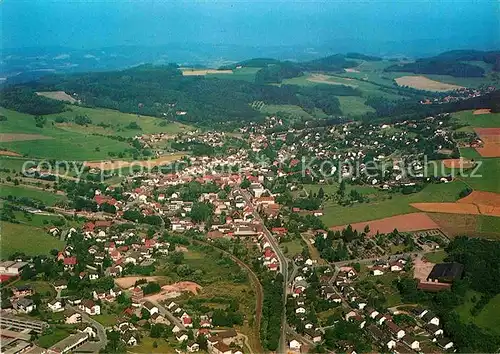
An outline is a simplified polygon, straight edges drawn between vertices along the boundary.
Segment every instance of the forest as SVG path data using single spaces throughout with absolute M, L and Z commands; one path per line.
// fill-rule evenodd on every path
M 411 72 L 417 74 L 425 74 L 448 75 L 459 77 L 481 77 L 485 75 L 485 70 L 479 66 L 467 63 L 471 61 L 480 61 L 493 65 L 493 71 L 500 71 L 500 52 L 496 51 L 487 52 L 471 50 L 456 50 L 439 54 L 435 57 L 420 59 L 415 62 L 400 65 L 400 64 L 393 65 L 385 69 L 385 71 L 392 72 Z
M 339 100 L 335 96 L 361 96 L 361 91 L 350 87 L 338 85 L 310 87 L 291 85 L 276 86 L 252 83 L 243 81 L 224 80 L 213 78 L 183 76 L 175 65 L 161 66 L 145 65 L 121 71 L 53 76 L 48 76 L 28 85 L 6 88 L 2 93 L 2 106 L 26 113 L 34 113 L 43 110 L 43 114 L 58 113 L 66 108 L 63 104 L 54 100 L 43 99 L 36 95 L 35 91 L 58 90 L 69 92 L 77 92 L 84 105 L 91 107 L 103 107 L 131 113 L 165 117 L 189 123 L 207 126 L 222 126 L 236 122 L 258 121 L 263 118 L 262 114 L 249 105 L 255 101 L 262 101 L 267 104 L 284 104 L 297 105 L 310 112 L 316 108 L 323 110 L 328 115 L 341 115 Z M 178 111 L 186 111 L 186 115 L 178 115 Z

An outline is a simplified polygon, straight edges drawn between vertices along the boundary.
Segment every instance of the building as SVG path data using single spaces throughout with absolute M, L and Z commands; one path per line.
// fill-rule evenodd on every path
M 446 283 L 450 283 L 457 279 L 461 278 L 464 268 L 463 264 L 457 263 L 441 263 L 435 265 L 428 276 L 426 281 L 435 282 Z
M 72 335 L 58 342 L 48 349 L 47 352 L 50 353 L 64 354 L 67 353 L 72 352 L 79 347 L 88 341 L 89 337 L 88 333 L 84 332 L 80 332 Z
M 90 300 L 84 300 L 79 306 L 80 309 L 86 313 L 92 316 L 93 315 L 100 315 L 100 305 L 94 303 L 94 301 Z
M 1 311 L 0 316 L 0 325 L 3 327 L 11 327 L 15 329 L 22 330 L 29 329 L 27 330 L 32 330 L 38 333 L 42 333 L 45 328 L 49 327 L 48 323 L 42 321 L 15 316 L 9 313 Z
M 28 263 L 26 262 L 6 261 L 2 261 L 4 262 L 0 262 L 0 274 L 5 275 L 17 276 L 21 274 L 24 267 L 26 267 Z

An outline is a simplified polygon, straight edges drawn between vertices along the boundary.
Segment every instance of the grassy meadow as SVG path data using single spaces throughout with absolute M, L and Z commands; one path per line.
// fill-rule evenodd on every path
M 48 119 L 42 128 L 36 126 L 34 116 L 0 108 L 0 114 L 7 117 L 7 121 L 0 122 L 0 130 L 2 134 L 0 141 L 0 147 L 30 157 L 66 160 L 97 160 L 109 158 L 108 152 L 119 153 L 131 147 L 127 142 L 117 140 L 112 138 L 118 136 L 128 138 L 137 135 L 162 132 L 172 134 L 192 129 L 191 127 L 178 123 L 166 122 L 162 119 L 123 113 L 107 109 L 98 109 L 75 106 L 68 106 L 68 111 L 62 113 L 44 116 Z M 92 120 L 92 124 L 85 126 L 78 125 L 70 121 L 77 115 L 86 115 Z M 37 134 L 30 137 L 33 140 L 24 140 L 13 134 Z M 135 122 L 140 126 L 141 130 L 127 128 L 128 124 Z M 70 122 L 64 123 L 56 123 L 56 117 L 67 118 Z
M 1 238 L 1 245 L 0 258 L 5 259 L 15 252 L 22 252 L 28 255 L 48 254 L 53 249 L 60 249 L 64 244 L 64 242 L 50 235 L 42 228 L 24 224 L 16 224 L 2 221 L 0 222 Z

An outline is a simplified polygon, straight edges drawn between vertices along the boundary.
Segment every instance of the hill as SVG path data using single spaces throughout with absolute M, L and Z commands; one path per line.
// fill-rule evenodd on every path
M 415 62 L 402 64 L 397 64 L 390 66 L 385 69 L 386 72 L 409 72 L 417 74 L 424 74 L 447 75 L 458 77 L 483 77 L 487 71 L 484 68 L 470 62 L 482 62 L 492 65 L 492 70 L 497 71 L 500 69 L 500 52 L 496 51 L 487 52 L 471 50 L 457 50 L 442 53 L 434 57 L 419 59 Z

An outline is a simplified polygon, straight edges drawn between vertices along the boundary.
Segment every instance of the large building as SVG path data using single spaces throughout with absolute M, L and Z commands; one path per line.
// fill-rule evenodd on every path
M 12 315 L 12 314 L 4 312 L 0 312 L 0 325 L 6 327 L 13 327 L 11 328 L 22 330 L 26 329 L 33 330 L 41 334 L 45 328 L 49 326 L 48 323 L 42 321 L 21 317 Z
M 462 275 L 464 267 L 461 263 L 441 263 L 435 265 L 428 276 L 426 281 L 434 282 L 447 283 L 451 283 L 455 280 L 460 279 Z

